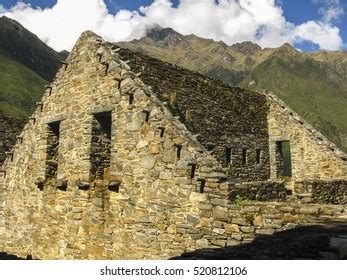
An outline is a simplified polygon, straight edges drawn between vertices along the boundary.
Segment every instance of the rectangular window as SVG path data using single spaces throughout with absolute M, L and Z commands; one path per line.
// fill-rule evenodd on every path
M 242 163 L 243 165 L 247 164 L 247 150 L 248 149 L 244 148 L 242 150 Z
M 228 147 L 225 149 L 225 153 L 226 163 L 229 164 L 232 162 L 232 149 Z
M 292 175 L 291 153 L 290 145 L 290 141 L 277 141 L 276 144 L 276 156 L 277 176 L 280 177 L 291 177 Z
M 92 130 L 91 153 L 90 157 L 91 165 L 91 170 L 92 180 L 99 179 L 104 179 L 109 170 L 111 157 L 111 135 L 112 119 L 111 112 L 101 112 L 93 115 L 92 126 Z
M 56 178 L 57 174 L 58 166 L 58 151 L 59 147 L 60 129 L 60 121 L 58 122 L 53 122 L 48 124 L 47 131 L 47 140 L 46 161 L 46 178 L 49 179 Z
M 261 163 L 262 157 L 262 150 L 261 149 L 257 149 L 256 152 L 256 163 L 259 164 Z

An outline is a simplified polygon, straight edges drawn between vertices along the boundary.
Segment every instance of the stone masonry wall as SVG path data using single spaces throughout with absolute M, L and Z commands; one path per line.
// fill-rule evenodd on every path
M 92 124 L 92 128 L 91 157 L 91 175 L 93 178 L 89 179 L 94 180 L 95 178 L 102 179 L 107 176 L 107 173 L 109 173 L 110 162 L 111 158 L 111 125 L 111 113 L 107 113 L 102 117 L 97 118 L 98 114 L 94 116 Z
M 287 192 L 284 181 L 263 181 L 261 182 L 251 182 L 236 184 L 231 187 L 229 193 L 229 200 L 236 203 L 238 201 L 286 201 L 287 196 Z
M 290 141 L 290 146 L 292 174 L 290 180 L 294 181 L 343 179 L 347 179 L 347 166 L 346 162 L 347 156 L 317 131 L 308 124 L 280 100 L 271 93 L 263 93 L 269 100 L 270 109 L 268 117 L 269 129 L 270 156 L 271 168 L 271 178 L 276 180 L 278 166 L 276 160 L 276 141 Z
M 16 141 L 16 136 L 19 135 L 25 123 L 25 121 L 20 119 L 17 119 L 9 118 L 5 116 L 0 112 L 0 167 L 4 161 L 6 157 L 6 153 L 11 151 L 12 148 Z
M 129 64 L 136 73 L 140 73 L 143 81 L 152 88 L 153 92 L 157 94 L 159 99 L 167 104 L 170 109 L 186 126 L 208 150 L 213 150 L 213 154 L 225 167 L 229 166 L 231 176 L 247 181 L 265 180 L 269 178 L 269 159 L 267 121 L 268 105 L 264 96 L 238 88 L 233 88 L 221 82 L 188 70 L 127 49 L 121 49 L 120 54 L 125 60 L 129 60 Z M 255 159 L 257 151 L 261 152 L 259 162 Z M 227 162 L 227 153 L 229 152 L 230 162 Z
M 194 217 L 199 211 L 195 196 L 201 192 L 215 192 L 227 197 L 228 185 L 220 165 L 192 136 L 130 69 L 128 65 L 98 37 L 87 31 L 81 37 L 64 66 L 60 70 L 51 89 L 47 88 L 40 106 L 25 126 L 21 136 L 22 140 L 15 144 L 13 157 L 7 158 L 4 164 L 5 173 L 0 174 L 0 250 L 20 256 L 30 254 L 36 259 L 71 259 L 168 258 L 196 248 L 196 241 L 189 235 L 182 235 L 179 229 L 183 230 L 190 216 Z M 104 135 L 95 124 L 95 116 L 103 112 L 111 112 L 111 146 L 102 144 Z M 110 153 L 110 165 L 102 165 L 103 176 L 91 177 L 93 158 Z M 95 142 L 100 144 L 94 152 Z
M 347 184 L 346 180 L 330 180 L 328 181 L 317 180 L 313 181 L 299 181 L 295 182 L 294 189 L 295 194 L 298 199 L 305 203 L 318 203 L 341 204 L 347 204 Z
M 258 234 L 268 234 L 293 227 L 299 224 L 314 223 L 322 220 L 347 221 L 346 205 L 313 205 L 260 202 L 252 202 L 239 205 L 228 201 L 233 187 L 217 161 L 170 112 L 151 90 L 139 79 L 126 62 L 119 58 L 118 51 L 91 32 L 84 32 L 51 86 L 45 93 L 42 102 L 28 122 L 14 148 L 13 157 L 7 157 L 3 167 L 6 172 L 0 174 L 0 250 L 23 257 L 29 254 L 38 259 L 165 259 L 202 248 L 225 247 L 250 242 Z M 111 112 L 111 129 L 100 127 L 96 121 L 98 115 Z M 98 162 L 102 176 L 91 176 L 93 162 Z M 55 162 L 54 172 L 47 171 L 48 161 Z

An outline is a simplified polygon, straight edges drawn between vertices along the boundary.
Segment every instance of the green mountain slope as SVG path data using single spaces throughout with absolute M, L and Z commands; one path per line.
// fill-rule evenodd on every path
M 61 65 L 60 61 L 66 58 L 66 53 L 64 52 L 59 53 L 50 48 L 35 35 L 26 29 L 21 24 L 4 16 L 0 18 L 0 48 L 5 51 L 18 61 L 39 75 L 44 79 L 48 81 L 52 80 L 55 74 Z
M 314 126 L 339 146 L 343 148 L 345 145 L 344 138 L 347 133 L 347 101 L 346 94 L 338 83 L 340 76 L 334 69 L 326 65 L 311 58 L 303 56 L 298 52 L 297 53 L 293 50 L 285 50 L 289 47 L 282 47 L 261 64 L 253 69 L 251 73 L 241 82 L 241 86 L 255 90 L 267 89 L 274 92 L 288 105 L 296 111 Z
M 17 118 L 25 118 L 33 111 L 36 100 L 37 101 L 41 98 L 44 86 L 47 82 L 34 72 L 12 58 L 2 50 L 0 50 L 0 111 L 3 111 L 5 115 Z
M 68 54 L 65 50 L 59 53 L 50 48 L 35 35 L 30 32 L 17 22 L 5 17 L 0 17 L 0 111 L 3 111 L 5 115 L 17 118 L 24 118 L 29 116 L 33 110 L 36 102 L 39 101 L 43 93 L 43 86 L 53 79 L 55 74 L 61 65 L 60 61 L 65 59 Z
M 171 29 L 157 27 L 148 32 L 147 37 L 129 42 L 121 42 L 121 46 L 144 53 L 157 58 L 189 69 L 223 81 L 234 86 L 239 86 L 253 90 L 259 90 L 264 89 L 273 91 L 277 95 L 293 109 L 343 150 L 347 152 L 347 52 L 325 52 L 303 53 L 297 51 L 287 43 L 279 48 L 262 48 L 254 43 L 246 42 L 228 46 L 224 43 L 201 38 L 194 35 L 184 36 Z

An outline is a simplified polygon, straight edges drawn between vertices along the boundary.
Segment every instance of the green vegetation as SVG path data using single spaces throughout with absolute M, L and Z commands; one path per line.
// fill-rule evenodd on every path
M 44 85 L 53 78 L 60 65 L 60 60 L 64 60 L 68 54 L 66 51 L 58 53 L 49 47 L 36 36 L 27 30 L 17 22 L 6 17 L 0 17 L 0 111 L 3 111 L 5 115 L 17 118 L 24 118 L 29 116 L 34 109 L 35 103 L 39 101 L 44 91 Z
M 347 116 L 346 112 L 347 104 L 347 99 L 338 83 L 332 77 L 339 77 L 335 71 L 322 63 L 309 58 L 303 57 L 299 54 L 287 57 L 275 54 L 258 66 L 242 81 L 241 86 L 255 90 L 266 89 L 272 91 L 284 101 L 289 106 L 339 146 L 346 149 L 343 144 L 344 138 L 347 134 Z M 253 86 L 248 86 L 251 85 L 253 80 Z
M 32 112 L 36 102 L 41 98 L 44 88 L 44 86 L 47 82 L 38 75 L 20 63 L 13 59 L 3 51 L 0 50 L 0 111 L 3 111 L 5 115 L 18 118 L 23 118 L 28 116 Z
M 239 205 L 240 205 L 246 204 L 251 201 L 247 198 L 241 197 L 240 197 L 236 198 L 237 199 L 231 201 L 232 204 Z

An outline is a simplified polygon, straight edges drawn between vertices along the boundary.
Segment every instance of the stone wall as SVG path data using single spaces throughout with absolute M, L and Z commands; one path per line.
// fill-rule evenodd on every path
M 347 222 L 347 205 L 342 205 L 296 204 L 285 202 L 258 202 L 250 201 L 237 204 L 233 204 L 224 199 L 217 199 L 209 195 L 201 199 L 199 206 L 199 217 L 194 227 L 186 226 L 186 231 L 183 233 L 190 233 L 199 228 L 199 232 L 191 237 L 196 239 L 196 244 L 197 248 L 233 246 L 238 244 L 251 242 L 257 235 L 271 234 L 281 231 L 293 228 L 299 225 L 304 225 L 315 224 L 330 221 L 334 221 Z
M 221 82 L 188 70 L 127 49 L 121 49 L 120 54 L 125 60 L 129 60 L 129 64 L 136 73 L 141 73 L 141 79 L 150 86 L 161 101 L 165 102 L 170 109 L 185 125 L 207 149 L 213 151 L 213 155 L 228 169 L 231 176 L 247 181 L 263 180 L 269 178 L 269 159 L 267 121 L 268 105 L 265 96 L 239 88 L 233 88 Z M 257 152 L 261 153 L 257 162 Z
M 15 119 L 4 116 L 0 111 L 0 167 L 4 161 L 6 157 L 6 153 L 11 151 L 11 150 L 13 146 L 16 142 L 16 138 L 20 133 L 24 125 L 25 121 L 20 119 Z
M 272 94 L 263 92 L 263 94 L 268 98 L 270 107 L 268 118 L 269 128 L 269 133 L 271 172 L 271 178 L 278 178 L 278 153 L 276 150 L 276 142 L 281 141 L 289 141 L 291 158 L 291 178 L 286 178 L 293 181 L 314 180 L 347 179 L 347 172 L 346 155 L 316 130 L 309 125 L 301 118 L 280 100 Z
M 0 175 L 0 251 L 23 257 L 30 255 L 39 259 L 165 259 L 202 248 L 225 247 L 250 242 L 258 234 L 269 234 L 303 224 L 317 223 L 322 220 L 347 221 L 346 205 L 308 205 L 283 202 L 251 202 L 243 204 L 232 203 L 229 198 L 233 186 L 217 160 L 196 139 L 156 95 L 119 55 L 119 51 L 91 32 L 84 32 L 64 65 L 60 70 L 51 88 L 47 88 L 40 105 L 26 124 L 15 146 L 13 155 L 7 157 Z M 241 93 L 235 99 L 242 101 L 248 93 Z M 245 112 L 252 114 L 250 108 L 243 108 Z M 251 94 L 262 106 L 261 99 Z M 264 113 L 261 109 L 259 117 Z
M 2 173 L 0 179 L 0 250 L 22 256 L 29 254 L 38 259 L 167 258 L 178 255 L 189 248 L 196 249 L 196 242 L 188 235 L 182 235 L 187 219 L 193 219 L 198 211 L 196 197 L 201 191 L 227 195 L 229 187 L 220 165 L 191 134 L 167 109 L 118 56 L 96 36 L 88 32 L 83 34 L 68 59 L 67 64 L 58 73 L 54 83 L 45 93 L 42 102 L 25 126 L 21 136 L 22 140 L 16 143 L 13 156 L 6 159 L 4 166 L 6 173 Z M 111 117 L 111 129 L 102 127 L 103 121 L 98 121 L 98 115 L 108 113 Z
M 337 180 L 321 181 L 317 180 L 315 181 L 299 181 L 295 182 L 294 189 L 295 194 L 297 198 L 303 202 L 308 203 L 317 203 L 340 204 L 347 204 L 347 184 L 346 180 Z
M 234 202 L 241 201 L 248 201 L 252 200 L 257 201 L 285 201 L 287 197 L 287 192 L 284 181 L 264 181 L 260 182 L 252 182 L 232 185 L 229 192 L 229 200 Z

